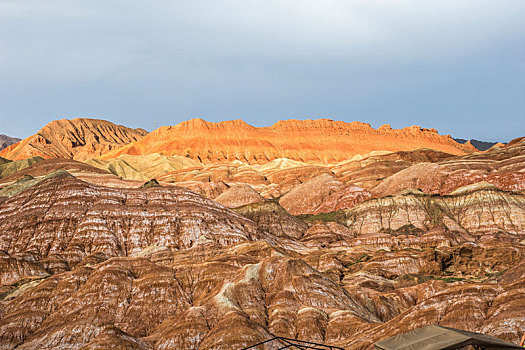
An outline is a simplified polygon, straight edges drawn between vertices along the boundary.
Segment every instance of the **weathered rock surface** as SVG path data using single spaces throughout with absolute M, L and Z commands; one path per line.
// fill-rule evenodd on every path
M 273 202 L 264 202 L 260 203 L 255 203 L 236 208 L 234 211 L 254 221 L 261 230 L 271 233 L 271 237 L 292 238 L 297 239 L 301 238 L 308 228 L 308 225 L 296 217 L 291 215 L 281 206 L 277 203 Z
M 425 147 L 453 154 L 461 155 L 477 150 L 471 145 L 459 144 L 450 137 L 439 135 L 435 129 L 424 129 L 418 126 L 413 126 L 398 130 L 395 130 L 386 125 L 374 130 L 369 124 L 357 122 L 348 123 L 333 121 L 328 119 L 310 120 L 290 120 L 280 121 L 271 126 L 259 128 L 251 126 L 241 120 L 237 120 L 215 123 L 207 122 L 201 119 L 193 119 L 174 126 L 160 127 L 141 140 L 102 156 L 106 159 L 114 158 L 124 154 L 141 155 L 156 153 L 182 156 L 198 160 L 203 163 L 219 163 L 237 160 L 250 164 L 259 164 L 282 158 L 303 162 L 313 162 L 326 164 L 339 162 L 357 154 L 364 154 L 373 151 L 390 151 L 411 150 Z
M 517 139 L 502 147 L 495 148 L 483 153 L 476 153 L 435 163 L 420 163 L 398 172 L 381 182 L 372 192 L 377 196 L 382 196 L 395 194 L 406 188 L 417 188 L 428 193 L 434 193 L 447 194 L 460 187 L 483 181 L 486 181 L 504 190 L 519 191 L 525 189 L 525 139 Z
M 21 139 L 12 137 L 2 134 L 0 134 L 0 150 L 1 150 L 7 147 L 20 141 L 21 141 Z
M 371 199 L 352 208 L 332 214 L 309 215 L 306 222 L 290 214 L 274 200 L 247 204 L 232 211 L 189 190 L 168 186 L 122 189 L 99 186 L 78 179 L 63 170 L 53 173 L 6 199 L 0 206 L 0 348 L 49 349 L 58 347 L 76 349 L 129 348 L 134 349 L 222 349 L 241 348 L 276 335 L 329 343 L 350 348 L 369 348 L 373 341 L 431 323 L 486 332 L 514 342 L 525 329 L 521 318 L 525 310 L 525 274 L 523 268 L 525 248 L 524 194 L 503 191 L 487 183 L 464 187 L 446 196 L 432 196 L 415 190 L 391 197 Z M 27 174 L 18 181 L 34 181 Z
M 179 249 L 190 247 L 199 242 L 207 240 L 232 243 L 257 238 L 257 230 L 254 223 L 237 214 L 227 211 L 224 207 L 182 188 L 153 187 L 144 189 L 132 189 L 120 190 L 92 185 L 77 179 L 65 172 L 47 179 L 4 201 L 0 207 L 0 250 L 12 256 L 23 254 L 30 260 L 51 259 L 67 266 L 73 266 L 89 256 L 104 256 L 105 258 L 135 254 L 152 245 L 171 246 Z
M 124 155 L 117 158 L 106 161 L 98 158 L 90 159 L 86 163 L 108 171 L 116 175 L 127 179 L 144 180 L 156 178 L 171 172 L 182 169 L 198 167 L 201 163 L 185 157 L 175 156 L 170 157 L 159 154 L 150 154 L 148 155 L 140 156 Z
M 263 197 L 250 186 L 245 184 L 243 185 L 237 185 L 233 186 L 214 199 L 215 201 L 227 207 L 231 208 L 235 208 L 249 204 L 264 202 L 265 198 Z
M 0 156 L 12 160 L 19 160 L 37 156 L 45 159 L 56 158 L 66 158 L 79 160 L 83 160 L 101 155 L 107 152 L 125 145 L 131 142 L 137 141 L 147 134 L 146 130 L 138 129 L 133 129 L 111 123 L 107 121 L 93 119 L 80 118 L 71 120 L 63 119 L 54 121 L 46 125 L 34 135 L 8 147 L 0 151 Z
M 30 166 L 43 160 L 43 158 L 39 157 L 34 157 L 16 161 L 4 160 L 0 165 L 0 179 L 4 178 L 10 175 L 20 172 L 20 170 L 24 169 Z
M 326 212 L 330 212 L 346 208 L 350 208 L 370 198 L 371 194 L 362 188 L 352 185 L 344 185 L 328 174 L 323 174 L 295 187 L 281 198 L 279 202 L 284 208 L 294 215 L 307 214 L 314 214 Z

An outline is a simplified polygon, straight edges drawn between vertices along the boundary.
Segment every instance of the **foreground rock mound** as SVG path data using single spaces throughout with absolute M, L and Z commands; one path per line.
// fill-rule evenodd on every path
M 91 256 L 102 257 L 126 256 L 138 253 L 149 246 L 168 246 L 174 249 L 188 248 L 200 242 L 212 241 L 222 244 L 230 244 L 257 238 L 258 233 L 255 224 L 249 220 L 228 210 L 214 202 L 181 188 L 154 187 L 135 189 L 114 189 L 92 185 L 77 179 L 67 173 L 63 172 L 49 178 L 4 201 L 0 206 L 0 250 L 11 256 L 23 256 L 24 262 L 45 261 L 44 267 L 54 271 L 60 271 L 68 268 Z
M 524 309 L 525 276 L 514 273 L 512 282 L 493 283 L 468 281 L 448 283 L 443 279 L 424 278 L 423 273 L 440 274 L 441 267 L 431 250 L 397 252 L 399 259 L 393 259 L 397 253 L 377 253 L 377 258 L 367 260 L 342 252 L 324 251 L 308 256 L 273 246 L 265 242 L 246 242 L 230 246 L 202 245 L 181 251 L 167 249 L 146 251 L 141 256 L 116 258 L 77 265 L 73 270 L 49 276 L 44 275 L 9 291 L 4 297 L 0 327 L 0 345 L 7 349 L 51 349 L 56 348 L 91 349 L 110 344 L 118 348 L 147 349 L 223 349 L 242 348 L 277 335 L 327 343 L 357 349 L 370 348 L 373 341 L 430 323 L 481 331 L 515 342 L 523 327 L 505 327 L 505 322 L 518 322 Z M 401 264 L 419 269 L 420 274 L 397 278 L 384 272 L 395 269 L 399 270 Z M 515 247 L 516 255 L 499 266 L 504 269 L 524 258 L 524 249 Z M 477 262 L 488 249 L 480 247 L 472 258 Z M 502 261 L 500 253 L 484 260 Z M 383 267 L 382 276 L 376 274 L 379 266 Z M 509 279 L 503 274 L 502 281 Z
M 97 156 L 135 141 L 139 140 L 147 134 L 146 130 L 138 129 L 133 129 L 111 123 L 107 121 L 93 119 L 80 118 L 69 120 L 65 119 L 53 121 L 45 126 L 34 135 L 8 147 L 0 151 L 0 156 L 12 160 L 18 160 L 37 156 L 45 159 L 56 158 L 66 158 L 79 160 L 83 160 Z
M 104 159 L 111 159 L 124 154 L 139 155 L 158 153 L 166 155 L 175 155 L 192 158 L 203 163 L 231 162 L 237 160 L 250 164 L 262 164 L 281 158 L 287 158 L 294 161 L 322 163 L 337 163 L 357 154 L 364 154 L 373 151 L 390 151 L 411 150 L 425 147 L 457 155 L 469 153 L 476 150 L 472 145 L 461 145 L 448 136 L 439 135 L 435 129 L 426 129 L 416 126 L 395 130 L 386 125 L 374 130 L 369 124 L 357 122 L 347 123 L 325 119 L 313 120 L 290 120 L 280 121 L 269 127 L 256 128 L 240 120 L 235 120 L 216 123 L 207 122 L 201 119 L 193 119 L 174 126 L 162 127 L 152 132 L 142 140 L 105 155 Z

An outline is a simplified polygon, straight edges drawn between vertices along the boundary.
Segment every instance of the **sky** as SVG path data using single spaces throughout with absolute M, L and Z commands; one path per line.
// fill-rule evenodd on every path
M 104 119 L 123 125 L 151 130 L 162 125 L 173 125 L 196 116 L 211 121 L 242 119 L 255 126 L 268 126 L 281 119 L 327 119 L 368 122 L 375 128 L 386 123 L 395 128 L 418 125 L 460 138 L 505 142 L 525 134 L 525 0 L 245 0 L 138 1 L 130 0 L 0 0 L 0 134 L 26 138 L 54 119 L 84 117 Z

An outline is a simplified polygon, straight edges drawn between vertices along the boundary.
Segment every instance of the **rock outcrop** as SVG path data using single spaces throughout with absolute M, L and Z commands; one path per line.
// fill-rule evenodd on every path
M 21 139 L 7 136 L 7 135 L 0 134 L 0 150 L 1 150 L 7 147 L 20 141 L 21 141 Z
M 5 159 L 0 165 L 0 179 L 4 178 L 10 175 L 17 173 L 26 168 L 30 166 L 43 160 L 43 158 L 39 157 L 33 157 L 16 161 L 12 161 Z
M 79 118 L 70 120 L 64 119 L 54 121 L 46 125 L 34 135 L 27 138 L 0 151 L 0 157 L 15 160 L 19 160 L 32 157 L 41 157 L 45 159 L 60 158 L 83 160 L 101 155 L 131 142 L 138 141 L 148 133 L 143 129 L 132 129 L 103 120 Z
M 370 193 L 362 188 L 352 185 L 344 185 L 328 174 L 323 174 L 295 187 L 281 198 L 279 202 L 286 210 L 295 215 L 306 214 L 314 214 L 326 212 L 330 212 L 346 208 L 350 208 L 372 197 Z
M 263 197 L 250 186 L 245 184 L 243 185 L 237 185 L 233 186 L 214 199 L 215 201 L 222 204 L 227 207 L 231 208 L 235 208 L 249 204 L 264 202 L 265 198 Z
M 397 194 L 403 189 L 416 188 L 428 193 L 447 194 L 460 187 L 483 181 L 488 182 L 504 190 L 519 191 L 525 189 L 525 139 L 517 139 L 502 147 L 495 148 L 483 153 L 475 153 L 461 157 L 453 158 L 434 163 L 419 163 L 396 173 L 383 181 L 374 188 L 373 193 L 377 196 L 383 196 Z
M 108 257 L 132 255 L 152 245 L 168 246 L 174 249 L 188 248 L 202 241 L 212 241 L 229 244 L 249 240 L 258 237 L 255 225 L 249 220 L 228 210 L 216 203 L 185 189 L 173 187 L 155 187 L 132 189 L 116 189 L 92 185 L 77 179 L 68 173 L 63 171 L 50 176 L 37 184 L 6 200 L 0 205 L 0 231 L 2 235 L 0 250 L 15 256 L 23 253 L 29 261 L 51 259 L 56 266 L 71 266 L 91 256 L 102 256 Z
M 84 163 L 69 159 L 48 159 L 44 160 L 40 158 L 36 159 L 31 158 L 26 160 L 16 161 L 9 163 L 14 165 L 23 164 L 22 170 L 14 172 L 10 171 L 11 175 L 0 178 L 0 189 L 10 186 L 14 184 L 25 177 L 31 177 L 40 180 L 57 171 L 65 171 L 73 175 L 77 178 L 94 184 L 120 188 L 137 187 L 143 184 L 143 181 L 139 181 L 123 180 L 116 176 L 106 171 L 89 165 Z M 35 162 L 27 166 L 28 160 L 35 160 Z M 2 165 L 0 165 L 1 170 Z
M 237 120 L 215 123 L 207 122 L 201 119 L 194 119 L 172 126 L 160 127 L 141 140 L 104 155 L 104 159 L 116 158 L 124 154 L 139 155 L 158 153 L 170 156 L 175 155 L 192 158 L 203 163 L 219 163 L 239 160 L 248 164 L 262 164 L 281 158 L 285 158 L 295 161 L 326 164 L 335 163 L 346 160 L 354 155 L 368 153 L 372 151 L 396 151 L 429 148 L 461 156 L 476 150 L 472 145 L 459 144 L 449 136 L 439 135 L 436 130 L 413 126 L 397 130 L 384 126 L 374 130 L 369 124 L 357 122 L 347 123 L 327 119 L 311 120 L 290 120 L 280 121 L 271 126 L 258 128 L 249 125 L 241 120 Z
M 503 191 L 488 183 L 484 182 L 461 188 L 445 196 L 433 196 L 416 190 L 406 191 L 396 196 L 373 199 L 351 209 L 345 211 L 346 224 L 359 235 L 377 232 L 419 233 L 427 231 L 434 227 L 442 227 L 450 231 L 479 236 L 495 232 L 499 230 L 518 235 L 525 231 L 525 196 L 519 193 Z
M 124 155 L 117 158 L 106 161 L 98 158 L 90 159 L 86 163 L 108 171 L 116 175 L 126 179 L 143 180 L 151 179 L 159 177 L 171 172 L 183 169 L 199 167 L 200 163 L 189 158 L 177 156 L 166 156 L 158 154 L 148 154 L 150 155 L 138 156 Z
M 343 162 L 332 167 L 331 170 L 338 179 L 343 182 L 350 182 L 358 186 L 371 190 L 379 184 L 385 179 L 392 175 L 413 165 L 423 163 L 435 163 L 449 159 L 455 158 L 453 155 L 446 153 L 429 149 L 417 149 L 419 150 L 392 152 L 373 152 L 367 155 L 354 157 L 348 161 Z

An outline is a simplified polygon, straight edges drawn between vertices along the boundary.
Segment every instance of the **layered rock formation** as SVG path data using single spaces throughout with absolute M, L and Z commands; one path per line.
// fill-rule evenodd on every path
M 396 173 L 383 181 L 375 187 L 373 191 L 376 196 L 394 195 L 404 189 L 415 188 L 423 190 L 424 192 L 446 194 L 460 187 L 483 181 L 489 182 L 499 188 L 512 191 L 520 191 L 525 189 L 525 139 L 521 138 L 512 141 L 504 147 L 498 147 L 483 153 L 475 153 L 461 157 L 453 158 L 434 163 L 419 163 Z
M 108 171 L 125 179 L 142 180 L 146 180 L 159 177 L 171 172 L 183 169 L 190 168 L 200 167 L 200 163 L 189 158 L 177 156 L 166 156 L 158 154 L 148 154 L 150 155 L 138 156 L 124 155 L 117 158 L 106 161 L 96 158 L 86 161 L 86 163 Z
M 310 180 L 295 187 L 281 198 L 279 202 L 284 208 L 294 215 L 307 214 L 314 214 L 326 212 L 330 212 L 345 208 L 350 208 L 370 198 L 371 194 L 362 188 L 352 185 L 345 185 L 328 174 L 322 174 Z
M 347 220 L 346 224 L 359 234 L 364 234 L 378 232 L 423 232 L 435 227 L 443 227 L 447 230 L 472 235 L 483 235 L 493 232 L 496 227 L 507 233 L 518 235 L 525 230 L 525 197 L 521 194 L 503 191 L 487 183 L 482 182 L 456 190 L 447 196 L 431 196 L 419 191 L 407 191 L 397 196 L 374 199 L 353 208 L 345 211 Z
M 0 134 L 0 150 L 1 150 L 7 147 L 20 141 L 21 141 L 21 139 L 7 136 L 7 135 Z
M 195 120 L 175 127 L 156 130 L 156 140 L 139 141 L 97 158 L 111 143 L 89 141 L 53 159 L 31 158 L 14 161 L 0 157 L 0 349 L 198 349 L 203 350 L 239 349 L 277 335 L 335 345 L 350 349 L 372 349 L 372 342 L 431 323 L 487 333 L 516 343 L 525 331 L 525 249 L 524 138 L 481 152 L 457 155 L 465 150 L 432 131 L 415 128 L 396 130 L 328 121 L 282 122 L 268 128 L 253 128 L 241 122 L 211 123 Z M 417 139 L 441 148 L 389 152 L 379 148 L 386 139 L 406 144 L 411 149 Z M 176 155 L 150 153 L 150 149 L 161 146 L 177 152 L 183 143 L 187 152 Z M 66 141 L 55 134 L 46 148 L 61 152 Z M 91 156 L 85 163 L 70 158 L 82 159 L 82 154 Z M 351 136 L 363 145 L 355 149 Z M 343 157 L 341 149 L 354 150 Z
M 349 160 L 331 167 L 332 172 L 343 182 L 351 182 L 356 185 L 370 190 L 377 186 L 385 179 L 392 175 L 413 165 L 423 163 L 435 163 L 449 159 L 456 158 L 450 154 L 429 149 L 419 149 L 412 151 L 386 152 L 375 152 L 362 156 L 357 156 Z
M 486 332 L 514 342 L 525 329 L 518 324 L 523 312 L 525 245 L 524 195 L 500 190 L 486 183 L 459 189 L 447 196 L 432 196 L 414 190 L 392 197 L 371 199 L 337 215 L 322 215 L 299 218 L 291 215 L 275 201 L 256 201 L 231 211 L 188 190 L 160 185 L 145 188 L 121 189 L 92 185 L 62 171 L 55 172 L 5 200 L 0 206 L 0 283 L 0 347 L 8 349 L 50 349 L 59 347 L 93 349 L 108 347 L 146 349 L 222 349 L 241 348 L 277 335 L 360 349 L 370 348 L 373 341 L 431 323 Z M 233 188 L 233 192 L 256 194 L 245 187 Z M 507 327 L 508 321 L 518 326 Z
M 264 202 L 265 199 L 257 192 L 251 187 L 247 185 L 237 185 L 230 188 L 215 198 L 215 201 L 222 204 L 227 207 L 231 208 L 235 208 L 250 204 Z
M 16 173 L 34 164 L 43 160 L 43 158 L 39 157 L 33 157 L 25 159 L 16 161 L 11 161 L 6 159 L 0 158 L 2 161 L 0 164 L 0 179 Z
M 54 175 L 3 202 L 0 211 L 0 229 L 3 233 L 0 250 L 12 255 L 23 254 L 32 256 L 31 260 L 40 260 L 53 257 L 54 264 L 61 260 L 60 265 L 72 266 L 90 255 L 119 256 L 137 253 L 150 245 L 171 246 L 176 249 L 190 247 L 198 241 L 214 241 L 214 236 L 221 242 L 236 242 L 248 240 L 257 236 L 256 228 L 249 220 L 227 211 L 215 202 L 203 198 L 185 189 L 170 187 L 155 187 L 140 189 L 118 190 L 106 187 L 99 187 L 79 180 L 64 171 Z
M 207 122 L 201 119 L 193 119 L 173 126 L 159 128 L 141 140 L 104 155 L 104 159 L 111 159 L 124 154 L 141 155 L 156 153 L 188 157 L 204 163 L 213 163 L 230 162 L 237 160 L 250 164 L 259 164 L 282 158 L 303 162 L 328 164 L 346 160 L 355 154 L 364 154 L 373 151 L 390 151 L 411 150 L 425 147 L 457 155 L 466 154 L 476 150 L 473 146 L 459 144 L 450 137 L 439 135 L 435 129 L 424 129 L 418 126 L 413 126 L 398 130 L 395 130 L 386 125 L 374 130 L 369 124 L 357 122 L 347 123 L 325 119 L 313 120 L 290 120 L 280 121 L 269 127 L 253 127 L 240 120 L 227 121 L 216 123 Z
M 0 179 L 0 189 L 14 185 L 19 181 L 25 178 L 33 178 L 40 180 L 57 171 L 64 171 L 73 175 L 77 178 L 94 184 L 121 188 L 138 187 L 144 182 L 142 181 L 123 180 L 111 173 L 78 161 L 67 159 L 48 159 L 44 160 L 39 157 L 37 162 L 26 166 L 26 160 L 12 162 L 8 164 L 17 164 L 21 163 L 25 166 L 22 169 Z M 33 157 L 28 160 L 34 160 Z
M 8 147 L 0 151 L 0 157 L 15 160 L 19 160 L 38 156 L 46 159 L 55 158 L 64 158 L 82 160 L 98 156 L 107 152 L 125 145 L 131 142 L 137 141 L 147 134 L 146 130 L 138 129 L 133 129 L 102 120 L 79 118 L 70 120 L 65 119 L 53 121 L 45 126 L 34 135 Z

